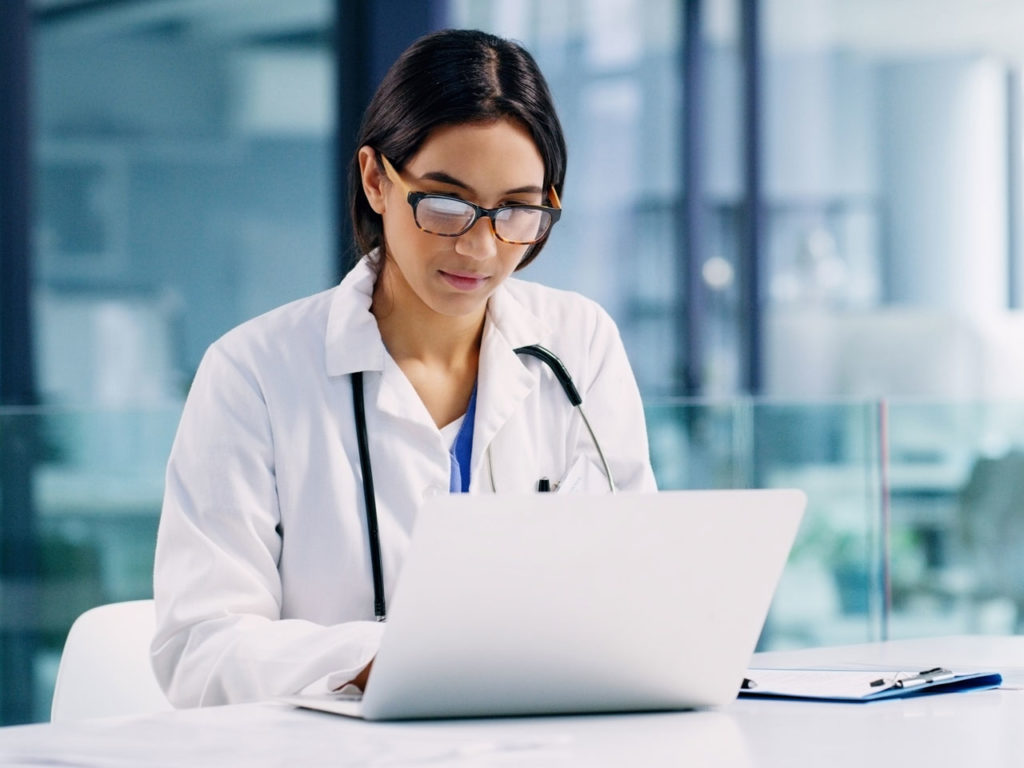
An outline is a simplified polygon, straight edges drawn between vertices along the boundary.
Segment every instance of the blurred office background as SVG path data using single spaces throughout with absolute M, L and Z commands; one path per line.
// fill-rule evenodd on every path
M 535 54 L 552 87 L 571 148 L 563 216 L 543 257 L 522 276 L 585 293 L 604 303 L 619 324 L 646 401 L 655 470 L 664 488 L 796 486 L 807 490 L 811 504 L 761 641 L 768 648 L 964 632 L 1013 633 L 1024 627 L 1024 301 L 1021 78 L 1023 3 L 1012 0 L 51 0 L 1 0 L 0 19 L 0 724 L 46 719 L 57 659 L 73 617 L 95 604 L 148 596 L 165 458 L 192 374 L 206 346 L 237 322 L 337 282 L 351 259 L 342 181 L 361 111 L 387 65 L 415 36 L 445 26 L 473 26 L 520 40 Z

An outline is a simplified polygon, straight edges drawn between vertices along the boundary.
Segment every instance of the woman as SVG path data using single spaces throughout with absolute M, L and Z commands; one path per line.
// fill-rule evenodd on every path
M 537 256 L 558 217 L 565 166 L 565 144 L 547 86 L 530 54 L 517 45 L 478 31 L 445 31 L 418 40 L 394 63 L 367 110 L 350 175 L 353 222 L 362 258 L 336 288 L 271 311 L 229 332 L 208 349 L 192 385 L 169 462 L 153 580 L 159 626 L 153 643 L 153 665 L 170 699 L 179 707 L 229 703 L 365 682 L 384 624 L 374 620 L 374 567 L 367 538 L 368 500 L 376 502 L 383 595 L 389 594 L 400 572 L 418 506 L 426 495 L 450 492 L 531 492 L 560 480 L 578 490 L 606 492 L 612 478 L 621 490 L 654 490 L 640 398 L 615 325 L 598 305 L 577 295 L 508 278 Z M 603 457 L 548 366 L 514 350 L 539 343 L 560 355 L 584 398 Z M 376 491 L 364 496 L 354 408 L 361 402 L 365 415 L 368 456 Z

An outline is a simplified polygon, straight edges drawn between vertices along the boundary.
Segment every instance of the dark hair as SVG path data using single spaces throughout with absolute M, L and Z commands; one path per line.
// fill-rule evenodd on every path
M 363 190 L 357 149 L 367 145 L 388 158 L 399 171 L 418 150 L 433 130 L 441 126 L 490 121 L 507 117 L 519 121 L 531 135 L 542 158 L 545 171 L 544 188 L 553 187 L 561 195 L 567 155 L 564 137 L 548 87 L 533 57 L 519 44 L 477 30 L 444 30 L 419 38 L 396 60 L 383 79 L 364 114 L 354 156 L 350 164 L 348 190 L 357 257 L 383 245 L 383 220 L 370 206 Z M 547 237 L 528 249 L 519 268 L 536 258 Z

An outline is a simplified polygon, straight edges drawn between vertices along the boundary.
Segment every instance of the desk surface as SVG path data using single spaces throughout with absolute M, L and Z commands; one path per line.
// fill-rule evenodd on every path
M 858 704 L 739 700 L 718 710 L 671 713 L 393 723 L 369 723 L 267 703 L 178 711 L 155 715 L 0 728 L 0 765 L 151 766 L 465 766 L 701 766 L 743 768 L 809 765 L 851 768 L 921 765 L 980 768 L 1021 766 L 1024 742 L 1024 636 L 1010 637 L 958 637 L 758 654 L 754 666 L 850 666 L 994 668 L 1005 673 L 1005 689 Z

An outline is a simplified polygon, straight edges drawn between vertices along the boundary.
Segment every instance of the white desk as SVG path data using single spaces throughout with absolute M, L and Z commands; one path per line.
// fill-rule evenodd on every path
M 252 766 L 639 766 L 688 766 L 734 768 L 797 766 L 840 768 L 904 768 L 921 765 L 981 768 L 1024 766 L 1024 636 L 935 639 L 758 655 L 754 664 L 762 666 L 870 664 L 914 668 L 941 664 L 957 668 L 997 668 L 1007 677 L 1007 689 L 857 704 L 740 700 L 720 710 L 653 714 L 394 723 L 368 723 L 266 703 L 172 712 L 158 715 L 0 728 L 0 765 L 7 766 Z

